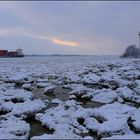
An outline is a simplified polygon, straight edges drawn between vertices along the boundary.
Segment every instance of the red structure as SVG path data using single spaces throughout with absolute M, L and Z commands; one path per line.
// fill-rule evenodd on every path
M 18 49 L 15 51 L 9 51 L 8 53 L 8 50 L 0 50 L 0 57 L 24 57 L 24 55 L 22 51 L 22 49 L 18 48 L 20 49 Z
M 8 56 L 8 50 L 0 50 L 0 56 Z

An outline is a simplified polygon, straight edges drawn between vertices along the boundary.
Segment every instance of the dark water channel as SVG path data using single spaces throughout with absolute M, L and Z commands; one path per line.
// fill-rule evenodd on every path
M 34 95 L 36 99 L 46 100 L 46 98 L 49 102 L 50 101 L 54 99 L 57 98 L 63 101 L 65 101 L 69 99 L 69 97 L 68 92 L 72 91 L 69 89 L 65 89 L 61 86 L 57 86 L 53 92 L 47 93 L 48 94 L 42 93 L 45 91 L 42 89 L 35 89 L 33 92 Z
M 56 98 L 62 100 L 60 101 L 65 101 L 70 99 L 68 93 L 72 90 L 64 88 L 61 86 L 57 86 L 54 91 L 46 94 L 45 95 L 43 89 L 35 89 L 33 92 L 34 95 L 36 99 L 47 100 L 50 102 L 48 104 L 44 109 L 43 108 L 41 112 L 43 113 L 45 110 L 50 108 L 55 107 L 59 104 L 55 103 L 51 103 L 51 99 L 52 100 Z M 53 132 L 53 130 L 50 130 L 44 126 L 42 126 L 41 122 L 38 121 L 33 118 L 28 119 L 27 121 L 30 125 L 31 131 L 30 129 L 30 134 L 29 138 L 33 137 L 34 136 L 38 136 L 42 135 L 46 133 L 47 134 L 52 134 Z M 94 102 L 93 101 L 80 99 L 77 99 L 75 100 L 82 103 L 80 105 L 85 108 L 92 108 L 99 107 L 103 105 L 102 103 Z M 85 134 L 81 134 L 81 136 L 83 135 Z M 94 137 L 96 136 L 95 134 Z M 90 133 L 89 135 L 91 135 Z
M 53 134 L 54 130 L 51 130 L 46 127 L 40 124 L 42 123 L 38 121 L 33 118 L 29 118 L 25 120 L 27 121 L 26 122 L 30 124 L 30 130 L 29 135 L 29 139 L 34 136 L 39 136 L 45 134 Z
M 53 92 L 51 93 L 46 94 L 46 96 L 49 101 L 55 98 L 59 99 L 63 101 L 69 100 L 69 95 L 68 94 L 71 90 L 70 89 L 66 89 L 61 86 L 57 86 Z
M 47 109 L 54 107 L 55 107 L 59 104 L 55 103 L 51 103 L 51 99 L 52 100 L 56 98 L 61 100 L 64 101 L 68 100 L 69 98 L 68 92 L 70 92 L 70 90 L 68 89 L 64 89 L 60 86 L 57 86 L 53 92 L 45 94 L 44 93 L 43 89 L 34 89 L 36 90 L 32 91 L 33 95 L 34 93 L 35 99 L 48 100 L 49 102 L 47 106 L 43 109 L 41 111 L 42 113 Z M 25 121 L 30 124 L 30 130 L 29 139 L 34 136 L 39 136 L 45 134 L 51 134 L 55 131 L 54 130 L 50 130 L 41 124 L 42 123 L 38 121 L 33 117 L 34 118 L 29 118 Z
M 87 108 L 97 108 L 103 106 L 105 104 L 93 101 L 83 101 L 82 103 L 84 104 L 81 104 L 82 107 Z

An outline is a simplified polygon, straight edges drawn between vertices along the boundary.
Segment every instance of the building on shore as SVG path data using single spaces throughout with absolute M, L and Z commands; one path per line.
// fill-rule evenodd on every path
M 138 35 L 139 35 L 139 44 L 138 45 L 139 47 L 135 47 L 137 46 L 133 44 L 134 45 L 129 45 L 126 49 L 122 56 L 120 57 L 125 58 L 140 58 L 140 35 L 140 31 Z
M 140 56 L 140 48 L 137 48 L 136 45 L 131 45 L 127 47 L 125 51 L 121 57 L 126 58 L 139 58 Z
M 0 51 L 0 57 L 24 57 L 24 53 L 23 55 L 22 49 L 18 48 L 19 49 L 15 49 L 17 50 L 15 51 L 1 50 Z

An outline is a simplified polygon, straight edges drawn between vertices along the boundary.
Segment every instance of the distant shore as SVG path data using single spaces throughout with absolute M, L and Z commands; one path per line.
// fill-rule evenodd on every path
M 24 55 L 26 58 L 26 56 L 29 57 L 46 57 L 50 56 L 48 57 L 53 56 L 61 57 L 64 56 L 118 56 L 119 58 L 119 55 L 85 55 L 71 54 L 55 54 L 45 55 L 41 54 L 43 55 L 37 54 L 33 55 Z

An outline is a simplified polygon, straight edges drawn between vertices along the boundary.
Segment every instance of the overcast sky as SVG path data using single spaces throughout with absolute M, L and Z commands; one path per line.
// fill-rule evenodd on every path
M 40 1 L 15 2 L 10 2 L 0 2 L 0 49 L 14 50 L 19 47 L 22 48 L 25 54 L 80 54 L 101 55 L 105 54 L 114 55 L 120 55 L 128 45 L 133 44 L 138 44 L 138 33 L 140 30 L 140 2 L 122 1 L 118 2 L 112 1 L 113 2 L 102 1 L 98 2 L 94 1 L 82 2 L 79 1 L 75 2 L 61 1 L 55 2 L 46 1 L 38 2 Z

